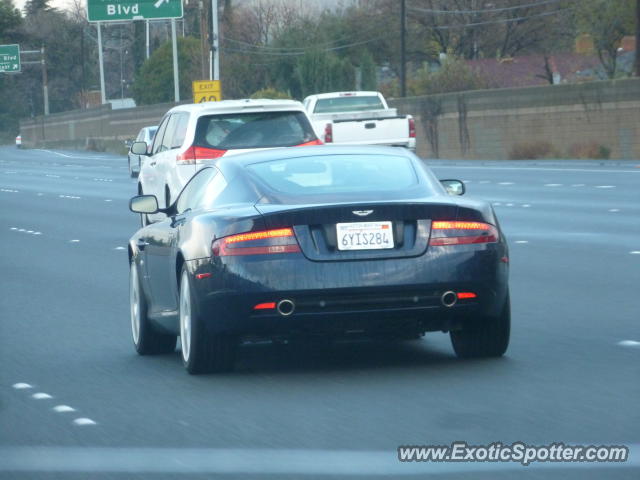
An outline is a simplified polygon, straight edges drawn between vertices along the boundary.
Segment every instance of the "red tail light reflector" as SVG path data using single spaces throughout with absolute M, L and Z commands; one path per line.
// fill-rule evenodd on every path
M 500 237 L 496 227 L 487 223 L 470 221 L 434 221 L 432 224 L 432 230 L 430 242 L 430 246 L 439 246 L 469 244 L 490 243 L 496 243 Z
M 408 119 L 409 129 L 409 137 L 412 138 L 416 138 L 416 131 L 415 124 L 415 120 L 414 118 L 410 118 Z
M 230 256 L 271 254 L 286 253 L 296 253 L 301 251 L 292 228 L 288 228 L 275 229 L 263 231 L 251 232 L 233 235 L 215 240 L 212 246 L 212 252 L 214 256 Z
M 477 298 L 477 296 L 475 293 L 471 292 L 461 292 L 457 293 L 457 298 L 460 300 L 466 299 L 470 299 Z
M 276 303 L 274 302 L 265 302 L 267 303 L 262 303 L 258 304 L 253 307 L 254 310 L 266 310 L 275 309 L 276 307 Z
M 223 156 L 227 150 L 222 150 L 197 146 L 191 146 L 184 152 L 176 156 L 176 163 L 184 165 L 193 165 L 199 163 L 203 160 L 212 160 Z
M 324 134 L 324 142 L 327 143 L 332 143 L 333 141 L 332 125 L 333 124 L 329 123 L 325 125 Z
M 321 140 L 317 139 L 312 141 L 311 141 L 297 145 L 298 147 L 309 146 L 319 145 L 323 145 L 323 143 Z

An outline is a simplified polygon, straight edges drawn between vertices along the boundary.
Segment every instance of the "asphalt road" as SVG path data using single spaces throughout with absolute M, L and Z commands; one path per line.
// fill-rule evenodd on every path
M 242 347 L 237 371 L 225 375 L 188 376 L 177 355 L 141 358 L 134 353 L 129 331 L 127 241 L 139 222 L 126 206 L 137 185 L 128 176 L 125 158 L 90 152 L 42 151 L 1 147 L 0 156 L 0 478 L 99 478 L 397 478 L 411 475 L 469 479 L 546 478 L 640 478 L 640 162 L 433 162 L 438 177 L 465 179 L 468 194 L 492 200 L 511 246 L 512 344 L 504 359 L 462 361 L 455 358 L 447 336 L 436 332 L 420 340 L 401 343 L 347 343 L 328 348 L 280 348 L 265 344 Z M 629 462 L 604 464 L 540 463 L 528 467 L 501 463 L 402 463 L 397 460 L 398 445 L 444 445 L 461 440 L 473 444 L 524 442 L 530 444 L 628 445 L 632 454 Z

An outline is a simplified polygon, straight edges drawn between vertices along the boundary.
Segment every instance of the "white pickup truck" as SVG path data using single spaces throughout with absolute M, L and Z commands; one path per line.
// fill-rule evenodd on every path
M 316 135 L 326 143 L 361 145 L 367 144 L 380 145 L 400 146 L 415 150 L 416 144 L 416 136 L 414 118 L 409 115 L 398 115 L 396 109 L 389 108 L 381 93 L 370 91 L 359 91 L 357 92 L 338 92 L 313 95 L 306 97 L 303 102 L 306 111 L 312 122 Z

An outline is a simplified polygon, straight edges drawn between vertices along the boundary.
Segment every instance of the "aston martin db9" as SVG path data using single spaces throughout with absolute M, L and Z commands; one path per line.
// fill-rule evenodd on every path
M 340 147 L 321 146 L 302 149 L 278 149 L 222 158 L 197 173 L 170 206 L 160 209 L 156 197 L 148 194 L 131 198 L 130 209 L 139 214 L 166 214 L 166 219 L 140 229 L 129 242 L 131 323 L 135 349 L 142 355 L 173 352 L 179 335 L 183 363 L 190 374 L 232 369 L 239 344 L 248 339 L 286 339 L 294 337 L 317 336 L 330 339 L 361 337 L 393 340 L 415 338 L 427 332 L 449 332 L 455 353 L 460 357 L 503 356 L 508 346 L 510 331 L 510 310 L 508 284 L 508 246 L 490 203 L 464 197 L 464 184 L 457 180 L 438 180 L 423 161 L 407 150 L 388 147 Z

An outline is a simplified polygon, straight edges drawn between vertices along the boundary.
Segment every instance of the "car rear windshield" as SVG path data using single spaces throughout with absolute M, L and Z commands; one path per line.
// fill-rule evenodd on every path
M 377 155 L 356 154 L 352 155 L 328 155 L 276 160 L 248 165 L 248 169 L 271 189 L 287 195 L 307 195 L 371 192 L 403 191 L 417 184 L 418 179 L 411 161 L 406 157 L 390 155 Z
M 371 110 L 377 110 L 384 109 L 384 106 L 381 100 L 378 96 L 344 96 L 335 98 L 319 99 L 317 102 L 314 109 L 314 113 L 329 113 Z
M 301 112 L 282 112 L 265 112 L 239 113 L 204 116 L 198 119 L 194 145 L 218 149 L 247 149 L 295 146 L 316 140 L 315 134 L 305 114 Z

